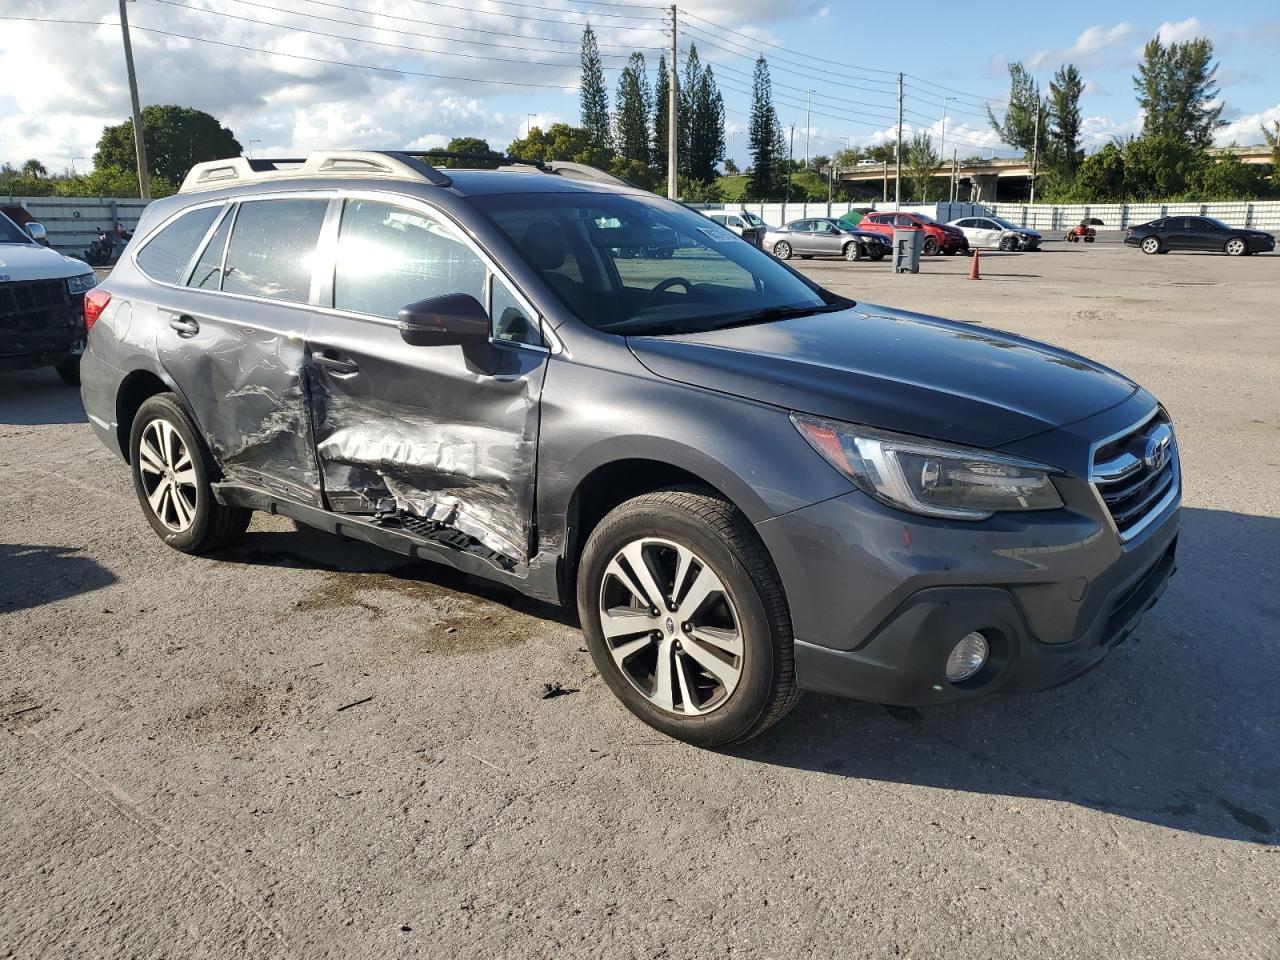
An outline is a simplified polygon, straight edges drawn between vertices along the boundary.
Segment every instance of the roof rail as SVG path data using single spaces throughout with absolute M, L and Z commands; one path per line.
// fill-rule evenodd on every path
M 362 176 L 425 180 L 439 186 L 449 186 L 453 181 L 445 174 L 411 154 L 391 151 L 314 151 L 305 158 L 253 158 L 238 157 L 198 163 L 188 173 L 179 191 L 183 193 L 217 188 L 231 184 L 267 180 L 285 177 Z
M 598 168 L 574 162 L 529 160 L 510 156 L 457 153 L 444 150 L 411 151 L 328 150 L 312 152 L 304 158 L 255 158 L 237 157 L 199 163 L 193 166 L 180 187 L 180 193 L 214 189 L 228 185 L 290 177 L 360 176 L 422 180 L 445 188 L 454 182 L 448 174 L 422 159 L 431 157 L 499 165 L 495 169 L 509 171 L 527 168 L 575 179 L 629 186 L 635 185 Z

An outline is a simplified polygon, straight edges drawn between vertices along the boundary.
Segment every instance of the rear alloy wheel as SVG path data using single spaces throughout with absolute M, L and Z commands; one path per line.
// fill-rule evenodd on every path
M 735 507 L 707 491 L 678 489 L 643 495 L 618 506 L 593 531 L 583 552 L 576 592 L 581 622 L 594 663 L 611 690 L 637 717 L 668 735 L 702 747 L 722 746 L 752 737 L 780 719 L 798 700 L 789 617 L 778 576 L 749 522 Z
M 176 549 L 189 553 L 202 553 L 225 546 L 241 536 L 247 527 L 251 514 L 249 510 L 223 506 L 215 500 L 209 482 L 209 461 L 190 416 L 174 394 L 158 394 L 145 401 L 134 420 L 130 440 L 130 462 L 136 491 L 145 516 L 159 537 Z
M 1227 254 L 1231 256 L 1243 256 L 1247 251 L 1247 244 L 1242 238 L 1232 238 L 1227 241 L 1224 249 Z
M 790 244 L 785 241 L 780 241 L 774 245 L 773 250 L 774 256 L 781 260 L 789 260 L 792 255 L 792 249 Z
M 864 257 L 861 245 L 856 242 L 850 242 L 845 245 L 843 252 L 844 259 L 851 262 L 862 260 Z
M 923 253 L 928 256 L 933 256 L 938 254 L 939 250 L 939 246 L 935 238 L 931 237 L 927 237 L 923 244 Z
M 1160 241 L 1156 237 L 1148 236 L 1141 243 L 1141 250 L 1146 254 L 1150 255 L 1159 253 L 1161 249 Z

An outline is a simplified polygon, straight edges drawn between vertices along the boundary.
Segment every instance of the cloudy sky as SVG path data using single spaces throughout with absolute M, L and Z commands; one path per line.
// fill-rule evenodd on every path
M 628 53 L 641 49 L 652 69 L 670 38 L 661 6 L 585 0 L 130 0 L 129 9 L 142 101 L 196 106 L 218 116 L 253 154 L 291 155 L 318 147 L 437 147 L 456 135 L 479 135 L 500 149 L 534 123 L 577 122 L 578 42 L 587 21 L 598 34 L 611 90 Z M 757 52 L 769 57 L 782 123 L 795 125 L 796 157 L 805 155 L 806 94 L 812 90 L 808 148 L 814 155 L 889 138 L 896 112 L 896 72 L 906 71 L 906 127 L 932 130 L 937 141 L 946 109 L 948 154 L 1007 153 L 983 119 L 984 103 L 1007 96 L 1006 63 L 1021 59 L 1045 86 L 1060 62 L 1075 62 L 1086 78 L 1087 148 L 1141 126 L 1130 80 L 1143 42 L 1157 33 L 1171 40 L 1206 35 L 1216 43 L 1227 120 L 1219 142 L 1259 143 L 1259 122 L 1280 119 L 1280 89 L 1270 80 L 1280 37 L 1280 8 L 1271 2 L 1126 4 L 1085 2 L 991 9 L 950 2 L 913 4 L 915 31 L 895 33 L 864 6 L 836 0 L 688 0 L 680 5 L 680 48 L 692 43 L 715 68 L 726 102 L 731 157 L 744 162 L 751 65 Z M 3 0 L 0 9 L 0 162 L 40 158 L 52 170 L 87 168 L 103 125 L 120 122 L 130 112 L 115 0 Z

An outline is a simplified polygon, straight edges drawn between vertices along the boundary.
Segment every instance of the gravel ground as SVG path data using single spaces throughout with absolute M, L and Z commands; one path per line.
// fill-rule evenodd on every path
M 1081 351 L 1132 374 L 1165 400 L 1177 422 L 1187 478 L 1180 572 L 1137 636 L 1082 680 L 1050 693 L 923 711 L 889 709 L 811 695 L 771 733 L 732 753 L 701 752 L 663 739 L 626 714 L 595 675 L 571 618 L 476 580 L 259 516 L 241 545 L 215 558 L 189 558 L 162 547 L 142 518 L 125 470 L 91 435 L 76 397 L 50 371 L 0 375 L 0 957 L 648 957 L 1248 958 L 1280 956 L 1280 698 L 1278 430 L 1280 257 L 1146 256 L 1105 242 L 1085 249 L 1052 243 L 1040 254 L 983 256 L 984 281 L 969 283 L 965 259 L 927 259 L 921 275 L 894 277 L 886 264 L 804 263 L 802 269 L 846 294 L 1018 331 Z M 568 695 L 542 699 L 543 683 L 559 683 Z

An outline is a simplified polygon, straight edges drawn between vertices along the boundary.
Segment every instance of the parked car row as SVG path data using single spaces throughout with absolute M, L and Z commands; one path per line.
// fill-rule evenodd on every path
M 761 245 L 779 259 L 787 260 L 795 256 L 805 259 L 816 257 L 839 257 L 851 261 L 867 259 L 880 262 L 892 249 L 891 238 L 880 233 L 862 229 L 842 220 L 834 218 L 810 218 L 794 221 L 782 227 L 769 227 Z

